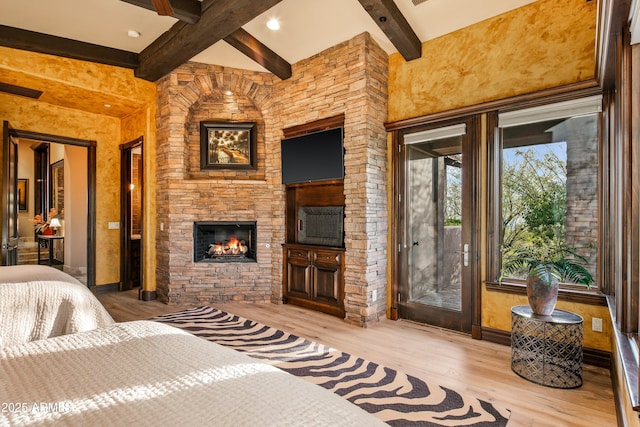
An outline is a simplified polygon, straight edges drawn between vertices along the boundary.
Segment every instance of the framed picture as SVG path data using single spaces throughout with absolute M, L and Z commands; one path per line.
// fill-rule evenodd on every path
M 28 196 L 29 198 L 28 189 L 28 179 L 18 179 L 17 189 L 18 205 L 19 211 L 28 211 Z
M 61 160 L 51 164 L 51 207 L 56 209 L 58 218 L 63 220 L 64 216 L 64 160 Z
M 200 121 L 200 142 L 201 170 L 222 169 L 256 169 L 256 144 L 257 138 L 256 123 Z

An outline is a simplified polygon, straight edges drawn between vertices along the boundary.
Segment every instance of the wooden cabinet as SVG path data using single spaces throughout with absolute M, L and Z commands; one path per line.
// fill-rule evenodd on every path
M 284 302 L 293 304 L 338 316 L 344 318 L 344 249 L 340 248 L 295 244 L 283 244 L 284 251 L 283 258 L 284 262 L 283 281 Z

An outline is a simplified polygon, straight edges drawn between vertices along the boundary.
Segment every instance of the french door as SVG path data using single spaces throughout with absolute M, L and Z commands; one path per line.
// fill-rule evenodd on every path
M 472 231 L 476 220 L 475 181 L 475 157 L 472 145 L 476 121 L 469 119 L 430 127 L 426 126 L 401 132 L 398 141 L 398 215 L 396 240 L 398 244 L 397 288 L 396 303 L 399 317 L 405 319 L 467 333 L 472 329 L 476 253 L 475 235 Z

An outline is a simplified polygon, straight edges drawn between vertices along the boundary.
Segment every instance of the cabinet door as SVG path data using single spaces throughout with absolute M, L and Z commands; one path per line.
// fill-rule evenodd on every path
M 314 300 L 321 301 L 333 305 L 341 306 L 342 296 L 342 253 L 328 250 L 318 250 L 315 254 L 315 258 L 314 262 L 315 266 L 314 273 Z
M 312 275 L 311 254 L 309 251 L 301 249 L 288 249 L 287 264 L 287 295 L 308 298 L 312 298 Z

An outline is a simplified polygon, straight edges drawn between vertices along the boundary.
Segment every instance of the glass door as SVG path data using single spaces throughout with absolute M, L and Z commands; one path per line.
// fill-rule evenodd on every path
M 400 230 L 400 253 L 398 307 L 399 317 L 445 328 L 466 332 L 471 332 L 471 280 L 470 269 L 473 251 L 469 230 L 472 210 L 468 196 L 470 187 L 468 167 L 469 161 L 469 123 L 465 122 L 404 134 L 401 146 L 400 170 L 403 178 Z

